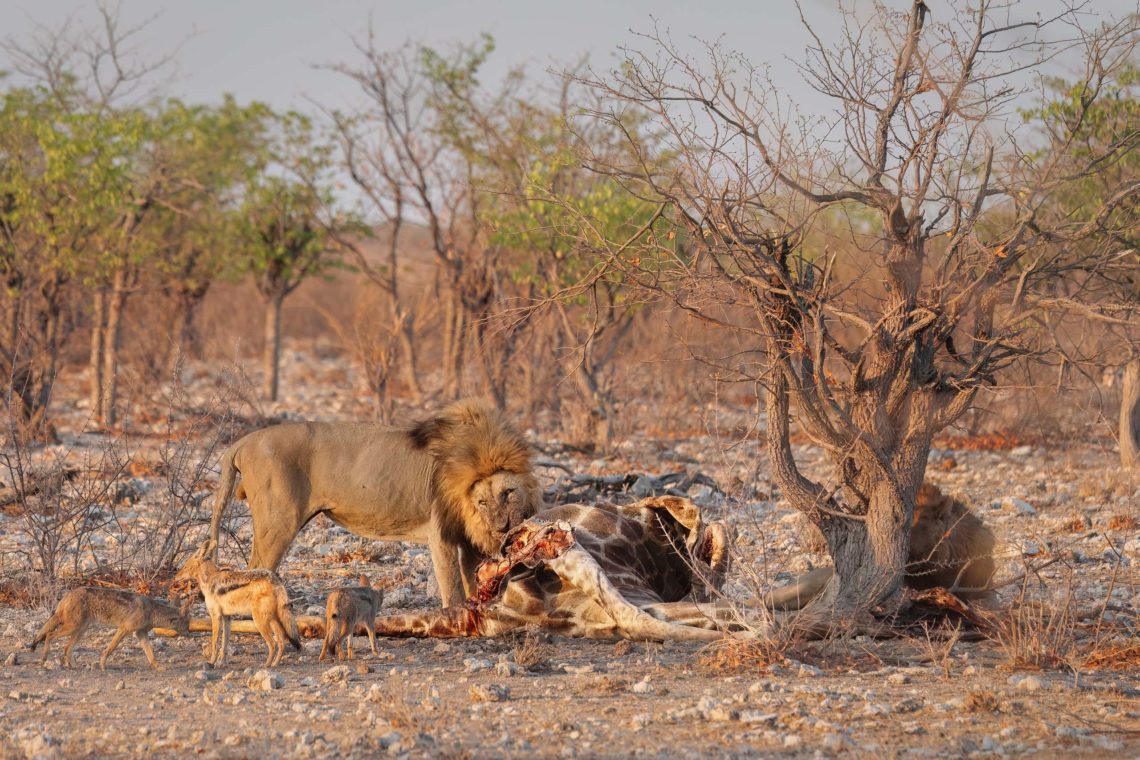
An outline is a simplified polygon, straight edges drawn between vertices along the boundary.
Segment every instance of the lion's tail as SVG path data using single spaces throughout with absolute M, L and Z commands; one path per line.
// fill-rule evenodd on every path
M 764 597 L 764 605 L 771 609 L 783 611 L 799 610 L 824 592 L 834 573 L 831 567 L 815 568 L 801 576 L 787 586 L 770 592 Z
M 239 442 L 224 452 L 219 463 L 221 471 L 219 485 L 216 491 L 212 517 L 210 527 L 210 537 L 214 544 L 214 560 L 217 560 L 220 525 L 224 512 L 234 493 L 239 473 L 234 460 L 241 442 Z

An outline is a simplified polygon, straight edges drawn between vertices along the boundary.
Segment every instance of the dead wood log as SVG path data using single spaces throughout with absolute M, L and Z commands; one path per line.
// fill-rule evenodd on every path
M 64 483 L 73 480 L 79 473 L 79 469 L 69 468 L 63 469 L 54 469 L 41 473 L 28 472 L 24 475 L 22 487 L 18 487 L 14 485 L 0 485 L 0 509 L 22 503 L 24 499 L 45 491 L 49 492 L 60 489 Z
M 552 486 L 544 491 L 544 498 L 547 504 L 592 503 L 604 497 L 627 496 L 630 500 L 655 496 L 668 495 L 686 497 L 694 486 L 702 485 L 723 496 L 724 492 L 712 478 L 700 472 L 690 475 L 684 470 L 657 475 L 634 473 L 605 475 L 575 474 L 560 475 Z

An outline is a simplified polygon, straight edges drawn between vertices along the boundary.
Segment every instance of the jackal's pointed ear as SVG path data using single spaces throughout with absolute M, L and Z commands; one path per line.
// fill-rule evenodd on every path
M 362 574 L 358 578 L 359 585 L 369 589 L 371 586 L 369 579 L 366 575 Z

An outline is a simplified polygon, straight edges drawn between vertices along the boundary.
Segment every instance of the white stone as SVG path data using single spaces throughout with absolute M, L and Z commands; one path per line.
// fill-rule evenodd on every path
M 1043 688 L 1043 682 L 1038 677 L 1030 675 L 1024 678 L 1016 685 L 1019 690 L 1030 691 L 1037 691 Z
M 283 687 L 284 682 L 281 676 L 274 672 L 266 670 L 259 670 L 249 678 L 247 685 L 250 689 L 268 691 L 279 689 Z
M 644 695 L 654 693 L 654 688 L 650 681 L 650 676 L 647 675 L 638 682 L 630 686 L 630 691 L 635 694 Z
M 1001 508 L 1007 510 L 1030 516 L 1037 516 L 1037 510 L 1030 504 L 1024 500 L 1013 496 L 1006 496 L 1001 501 Z

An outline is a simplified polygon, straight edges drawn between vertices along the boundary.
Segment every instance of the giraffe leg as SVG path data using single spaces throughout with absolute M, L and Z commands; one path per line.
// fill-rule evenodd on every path
M 722 632 L 657 619 L 626 600 L 613 585 L 593 556 L 580 546 L 575 544 L 556 557 L 546 560 L 546 566 L 559 575 L 562 580 L 572 585 L 597 602 L 612 619 L 621 636 L 635 640 L 686 640 L 707 641 L 720 640 L 723 636 Z
M 382 636 L 436 638 L 494 636 L 523 626 L 529 621 L 520 621 L 506 611 L 492 607 L 479 610 L 473 610 L 461 606 L 443 608 L 420 612 L 383 616 L 375 619 L 374 632 Z
M 773 621 L 773 615 L 764 609 L 755 610 L 723 602 L 709 603 L 675 602 L 673 603 L 657 603 L 640 606 L 643 611 L 657 619 L 692 627 L 724 631 L 747 631 L 751 633 L 763 634 L 769 632 Z

